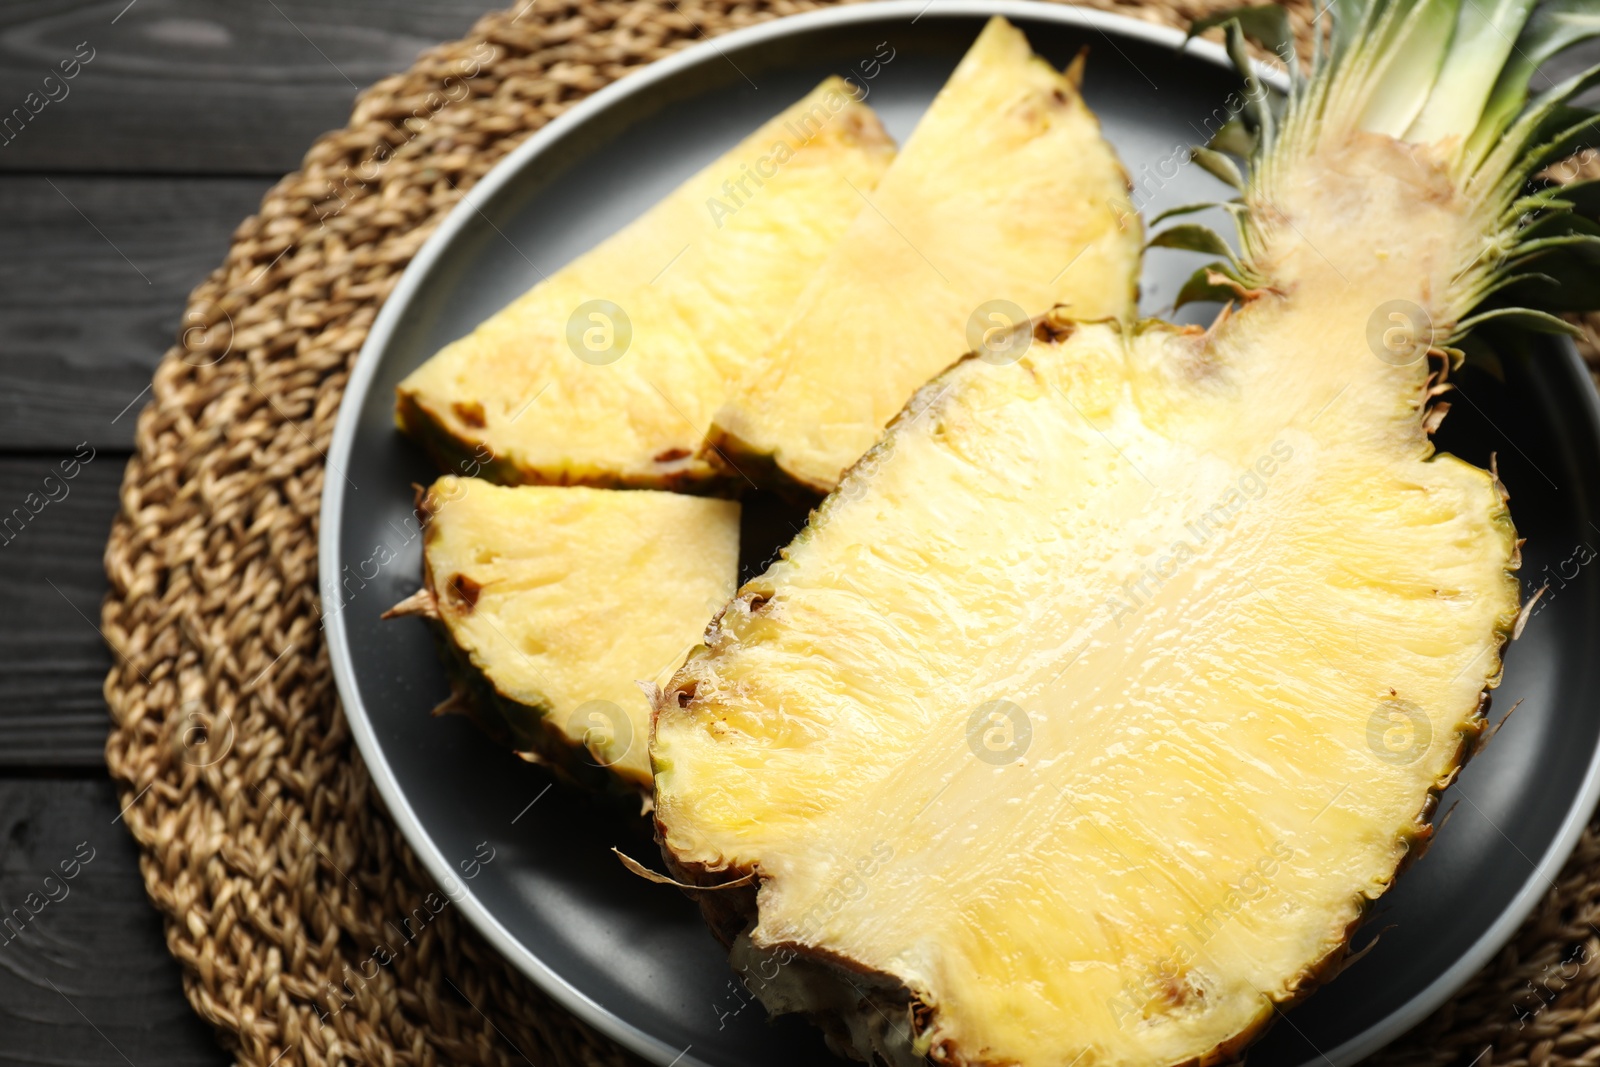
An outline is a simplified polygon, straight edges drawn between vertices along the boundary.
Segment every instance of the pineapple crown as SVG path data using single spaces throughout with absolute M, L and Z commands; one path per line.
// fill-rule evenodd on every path
M 1194 204 L 1164 212 L 1155 222 L 1220 205 L 1238 222 L 1242 251 L 1236 254 L 1212 229 L 1188 222 L 1158 232 L 1149 244 L 1204 252 L 1225 257 L 1195 272 L 1176 301 L 1229 300 L 1271 284 L 1256 268 L 1262 236 L 1251 206 L 1269 200 L 1275 174 L 1326 139 L 1363 131 L 1424 147 L 1479 212 L 1481 240 L 1457 272 L 1455 301 L 1463 313 L 1448 340 L 1456 342 L 1475 327 L 1495 319 L 1543 332 L 1576 333 L 1558 313 L 1600 308 L 1600 180 L 1560 183 L 1548 169 L 1584 149 L 1600 130 L 1600 114 L 1571 102 L 1600 81 L 1600 65 L 1534 94 L 1531 79 L 1542 64 L 1573 45 L 1600 35 L 1600 5 L 1593 0 L 1332 0 L 1315 18 L 1309 67 L 1298 61 L 1287 11 L 1274 4 L 1228 10 L 1193 23 L 1190 36 L 1221 26 L 1233 63 L 1245 79 L 1244 109 L 1192 158 L 1241 194 L 1225 204 Z M 1270 93 L 1248 58 L 1247 39 L 1277 54 L 1288 68 L 1288 94 Z

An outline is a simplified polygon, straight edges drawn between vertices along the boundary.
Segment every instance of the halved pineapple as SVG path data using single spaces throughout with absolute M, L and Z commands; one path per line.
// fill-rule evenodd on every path
M 836 1014 L 836 1041 L 900 1064 L 935 1049 L 947 1063 L 1177 1065 L 1252 1032 L 1344 945 L 1348 931 L 1425 828 L 1429 794 L 1453 774 L 1516 612 L 1515 536 L 1493 478 L 1448 456 L 1432 457 L 1413 404 L 1424 379 L 1373 359 L 1298 364 L 1297 384 L 1280 380 L 1280 351 L 1331 353 L 1280 325 L 1281 347 L 1241 348 L 1162 326 L 1078 325 L 1051 317 L 1020 362 L 1001 368 L 970 359 L 929 384 L 770 571 L 748 584 L 666 692 L 653 739 L 660 835 L 673 863 L 703 885 L 756 869 L 762 886 L 734 957 L 770 1009 Z M 1314 422 L 1344 373 L 1354 384 Z
M 604 777 L 587 768 L 606 767 L 628 785 L 649 793 L 647 745 L 650 702 L 643 687 L 664 683 L 698 641 L 709 618 L 731 594 L 737 580 L 740 506 L 734 502 L 653 491 L 618 491 L 575 487 L 500 487 L 484 481 L 449 476 L 438 479 L 423 497 L 419 509 L 428 520 L 424 541 L 424 589 L 391 614 L 422 614 L 435 622 L 454 669 L 459 693 L 450 703 L 473 715 L 492 735 L 525 755 L 593 784 Z
M 925 114 L 900 154 L 797 304 L 766 358 L 716 417 L 704 455 L 714 461 L 730 461 L 760 480 L 826 492 L 874 440 L 915 389 L 986 337 L 1061 302 L 1084 318 L 1128 315 L 1135 303 L 1142 227 L 1129 203 L 1127 177 L 1078 91 L 1079 65 L 1062 74 L 1033 53 L 1022 33 L 998 16 L 990 21 Z
M 499 482 L 705 489 L 720 477 L 696 454 L 714 413 L 784 319 L 803 287 L 846 229 L 893 156 L 893 145 L 874 114 L 840 78 L 830 78 L 614 236 L 548 278 L 408 376 L 398 388 L 397 419 L 448 470 L 475 456 L 485 476 Z
M 968 358 L 925 386 L 776 564 L 744 587 L 661 697 L 653 735 L 658 837 L 678 877 L 711 888 L 752 873 L 758 885 L 699 894 L 748 985 L 774 1011 L 812 1014 L 840 1049 L 892 1064 L 1148 1067 L 1225 1062 L 1342 962 L 1353 926 L 1428 838 L 1436 799 L 1473 749 L 1518 611 L 1518 543 L 1497 477 L 1431 447 L 1445 374 L 1461 353 L 1444 346 L 1490 316 L 1555 330 L 1560 320 L 1528 309 L 1471 310 L 1534 262 L 1554 271 L 1596 246 L 1592 191 L 1528 187 L 1530 176 L 1600 122 L 1566 104 L 1600 69 L 1526 102 L 1528 59 L 1599 28 L 1502 5 L 1448 54 L 1457 7 L 1446 0 L 1350 0 L 1331 51 L 1280 112 L 1258 97 L 1254 119 L 1262 143 L 1241 186 L 1244 256 L 1201 273 L 1195 284 L 1243 303 L 1206 330 L 1046 317 L 1013 340 L 1010 366 Z M 1497 86 L 1466 102 L 1456 80 L 1418 74 L 1507 65 Z M 1218 239 L 1182 229 L 1167 241 L 1216 248 Z

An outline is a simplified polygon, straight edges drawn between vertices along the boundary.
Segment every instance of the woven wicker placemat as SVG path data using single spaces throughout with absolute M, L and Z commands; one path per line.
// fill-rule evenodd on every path
M 347 128 L 324 135 L 238 228 L 225 261 L 191 294 L 181 341 L 164 356 L 141 418 L 105 560 L 112 588 L 103 608 L 104 631 L 118 658 L 104 688 L 115 723 L 106 748 L 149 893 L 160 911 L 191 1002 L 243 1064 L 618 1064 L 631 1058 L 556 1007 L 446 907 L 391 959 L 373 955 L 393 938 L 386 925 L 420 907 L 435 888 L 382 808 L 341 714 L 323 641 L 316 588 L 318 513 L 325 453 L 349 370 L 380 305 L 425 237 L 469 188 L 516 144 L 578 100 L 639 66 L 720 31 L 818 6 L 794 0 L 542 0 L 482 19 L 465 39 L 427 51 L 407 73 L 385 79 L 360 96 Z M 1414 1064 L 1584 1063 L 1593 1059 L 1600 1030 L 1600 942 L 1591 923 L 1600 893 L 1600 841 L 1591 830 L 1532 920 L 1466 991 L 1384 1058 Z M 1153 5 L 1095 4 L 1180 26 L 1218 1 Z

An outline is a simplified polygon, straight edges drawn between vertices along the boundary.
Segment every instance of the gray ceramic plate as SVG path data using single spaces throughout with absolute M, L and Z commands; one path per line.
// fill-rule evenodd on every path
M 867 83 L 872 104 L 898 139 L 905 137 L 990 13 L 1008 14 L 1058 66 L 1090 47 L 1085 93 L 1142 190 L 1146 214 L 1225 192 L 1195 166 L 1172 167 L 1176 147 L 1198 142 L 1235 82 L 1217 50 L 1136 21 L 1046 4 L 894 0 L 785 19 L 704 42 L 599 92 L 530 139 L 475 188 L 416 257 L 376 322 L 347 391 L 331 450 L 323 507 L 322 586 L 331 658 L 350 723 L 384 800 L 432 875 L 457 890 L 455 904 L 511 961 L 577 1016 L 658 1064 L 815 1064 L 827 1056 L 811 1028 L 793 1019 L 772 1024 L 735 994 L 724 956 L 686 898 L 625 873 L 608 850 L 655 854 L 638 821 L 621 812 L 600 813 L 478 735 L 465 720 L 428 716 L 448 688 L 426 632 L 416 621 L 380 622 L 380 612 L 417 588 L 420 568 L 410 485 L 435 473 L 393 427 L 392 398 L 400 377 L 548 273 L 611 233 L 830 73 L 865 78 L 861 61 L 894 52 Z M 1349 1064 L 1383 1046 L 1439 1005 L 1498 949 L 1549 886 L 1595 803 L 1597 781 L 1600 567 L 1582 566 L 1600 545 L 1600 427 L 1595 394 L 1571 346 L 1548 343 L 1525 354 L 1502 353 L 1502 377 L 1468 369 L 1440 444 L 1482 465 L 1496 451 L 1527 546 L 1524 576 L 1530 588 L 1553 581 L 1544 605 L 1512 652 L 1497 705 L 1523 701 L 1516 718 L 1446 797 L 1460 805 L 1430 853 L 1380 905 L 1383 940 L 1366 959 L 1279 1024 L 1251 1056 L 1256 1065 Z M 1161 312 L 1195 263 L 1188 253 L 1155 251 L 1144 272 L 1145 311 Z M 768 501 L 749 505 L 747 569 L 769 553 L 782 518 Z M 481 841 L 493 862 L 472 868 Z

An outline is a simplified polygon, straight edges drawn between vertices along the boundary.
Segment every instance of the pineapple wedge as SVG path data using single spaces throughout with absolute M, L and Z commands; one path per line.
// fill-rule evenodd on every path
M 770 351 L 715 419 L 703 456 L 714 462 L 732 462 L 754 479 L 826 492 L 870 445 L 915 389 L 996 330 L 1064 303 L 1081 318 L 1122 317 L 1135 307 L 1142 227 L 1128 202 L 1128 179 L 1079 93 L 1079 63 L 1063 75 L 1033 53 L 1024 35 L 1001 17 L 990 21 L 940 92 L 868 202 L 797 303 Z
M 1519 543 L 1498 477 L 1431 446 L 1458 343 L 1483 324 L 1563 330 L 1560 318 L 1510 299 L 1590 300 L 1593 286 L 1550 286 L 1549 278 L 1582 280 L 1600 233 L 1593 187 L 1549 188 L 1536 175 L 1600 128 L 1600 117 L 1569 102 L 1600 77 L 1598 67 L 1529 99 L 1529 76 L 1544 56 L 1600 29 L 1562 2 L 1471 11 L 1453 0 L 1347 0 L 1330 45 L 1283 106 L 1249 83 L 1256 146 L 1238 180 L 1242 252 L 1198 272 L 1188 291 L 1233 299 L 1209 329 L 1079 322 L 1054 312 L 1008 339 L 1009 365 L 967 358 L 924 387 L 768 572 L 745 585 L 659 700 L 653 736 L 658 838 L 674 875 L 693 886 L 747 984 L 771 1011 L 810 1014 L 839 1049 L 890 1066 L 1155 1067 L 1233 1062 L 1278 1014 L 1342 967 L 1354 926 L 1428 841 L 1437 799 L 1478 743 L 1505 642 L 1517 632 Z M 1185 223 L 1155 242 L 1216 251 L 1222 240 Z
M 408 376 L 398 387 L 397 422 L 449 470 L 474 456 L 486 477 L 497 482 L 700 490 L 713 487 L 724 477 L 696 456 L 715 410 L 727 397 L 860 208 L 860 192 L 872 189 L 894 155 L 892 143 L 874 114 L 842 79 L 830 78 L 614 236 L 548 278 Z
M 651 782 L 647 753 L 650 702 L 643 687 L 664 683 L 698 641 L 708 619 L 732 593 L 737 580 L 740 508 L 737 502 L 651 491 L 618 491 L 576 487 L 500 487 L 484 481 L 446 476 L 430 486 L 418 509 L 426 518 L 423 590 L 390 614 L 421 614 L 435 622 L 458 683 L 451 705 L 469 713 L 495 737 L 526 756 L 592 785 L 608 780 L 603 767 L 625 784 L 648 794 Z

